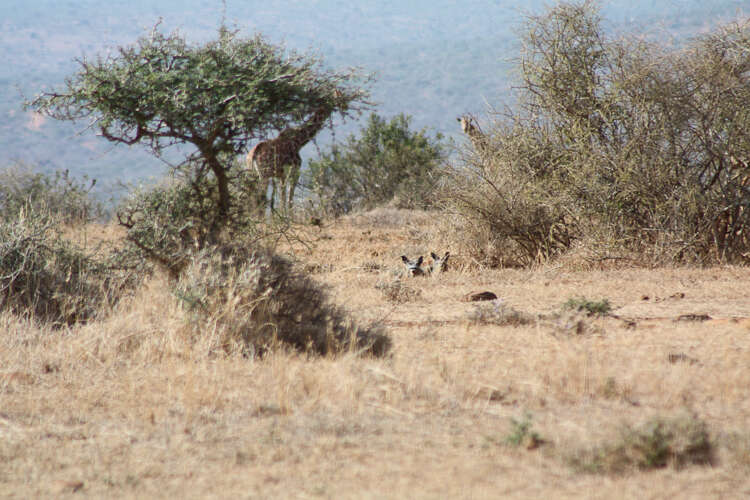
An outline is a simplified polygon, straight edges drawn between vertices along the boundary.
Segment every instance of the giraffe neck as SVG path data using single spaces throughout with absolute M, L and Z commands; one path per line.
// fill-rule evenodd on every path
M 331 110 L 327 108 L 321 108 L 313 114 L 309 120 L 300 126 L 286 129 L 279 134 L 278 140 L 287 144 L 298 151 L 306 144 L 315 137 L 315 136 L 323 127 L 327 118 L 331 115 Z

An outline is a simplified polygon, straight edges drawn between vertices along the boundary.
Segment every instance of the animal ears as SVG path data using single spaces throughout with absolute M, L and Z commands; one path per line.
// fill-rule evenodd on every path
M 415 262 L 411 262 L 405 255 L 402 255 L 401 258 L 404 263 L 408 266 L 414 265 L 416 267 L 420 267 L 423 262 L 423 256 L 419 256 L 419 257 Z
M 430 254 L 433 259 L 435 260 L 439 258 L 438 255 L 433 252 L 430 253 Z
M 431 257 L 435 260 L 440 259 L 440 257 L 438 255 L 433 252 L 431 252 Z M 446 258 L 447 260 L 450 255 L 450 251 L 446 251 L 446 252 L 442 259 L 445 260 Z

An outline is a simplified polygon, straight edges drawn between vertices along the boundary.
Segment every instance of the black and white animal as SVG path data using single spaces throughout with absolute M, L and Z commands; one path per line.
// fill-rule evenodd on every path
M 432 262 L 429 267 L 429 271 L 431 274 L 435 274 L 444 272 L 448 270 L 448 260 L 450 256 L 450 252 L 446 251 L 443 257 L 439 257 L 435 252 L 431 252 Z
M 425 270 L 421 268 L 423 261 L 423 256 L 419 256 L 417 260 L 411 260 L 406 256 L 402 254 L 401 258 L 406 269 L 407 276 L 413 277 L 420 276 L 425 276 Z

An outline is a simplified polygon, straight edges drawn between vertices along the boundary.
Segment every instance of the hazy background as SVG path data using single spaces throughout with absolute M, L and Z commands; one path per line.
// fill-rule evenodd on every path
M 157 2 L 141 0 L 2 0 L 0 6 L 0 169 L 20 161 L 43 171 L 69 169 L 73 174 L 94 177 L 106 185 L 116 179 L 130 181 L 162 175 L 165 167 L 138 147 L 114 146 L 85 129 L 86 123 L 70 124 L 50 121 L 22 110 L 22 101 L 41 91 L 61 87 L 65 77 L 78 70 L 75 58 L 96 56 L 133 42 L 161 19 L 164 32 L 178 29 L 191 41 L 204 41 L 214 37 L 223 17 L 246 37 L 261 31 L 269 41 L 300 51 L 312 51 L 321 55 L 329 67 L 358 66 L 377 75 L 371 90 L 379 114 L 388 117 L 400 112 L 412 115 L 415 128 L 426 127 L 450 136 L 459 135 L 455 117 L 465 112 L 482 113 L 488 105 L 500 107 L 508 98 L 511 62 L 518 52 L 517 34 L 526 13 L 539 13 L 548 2 L 529 0 L 522 2 L 499 0 L 398 0 L 294 0 L 226 1 L 226 9 L 220 1 L 164 0 Z M 642 32 L 669 45 L 707 30 L 717 23 L 748 15 L 747 0 L 614 0 L 602 2 L 607 30 Z M 334 130 L 339 140 L 359 126 L 351 122 Z M 314 144 L 303 150 L 304 156 L 316 155 Z M 317 141 L 319 148 L 331 141 L 330 134 Z

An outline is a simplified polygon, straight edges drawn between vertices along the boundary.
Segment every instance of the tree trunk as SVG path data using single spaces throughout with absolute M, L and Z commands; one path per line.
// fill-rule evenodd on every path
M 228 225 L 229 220 L 230 202 L 230 195 L 226 170 L 222 164 L 218 160 L 215 154 L 204 151 L 204 155 L 208 163 L 216 178 L 219 198 L 218 203 L 218 211 L 219 217 L 215 222 L 212 231 L 215 235 L 222 229 Z

